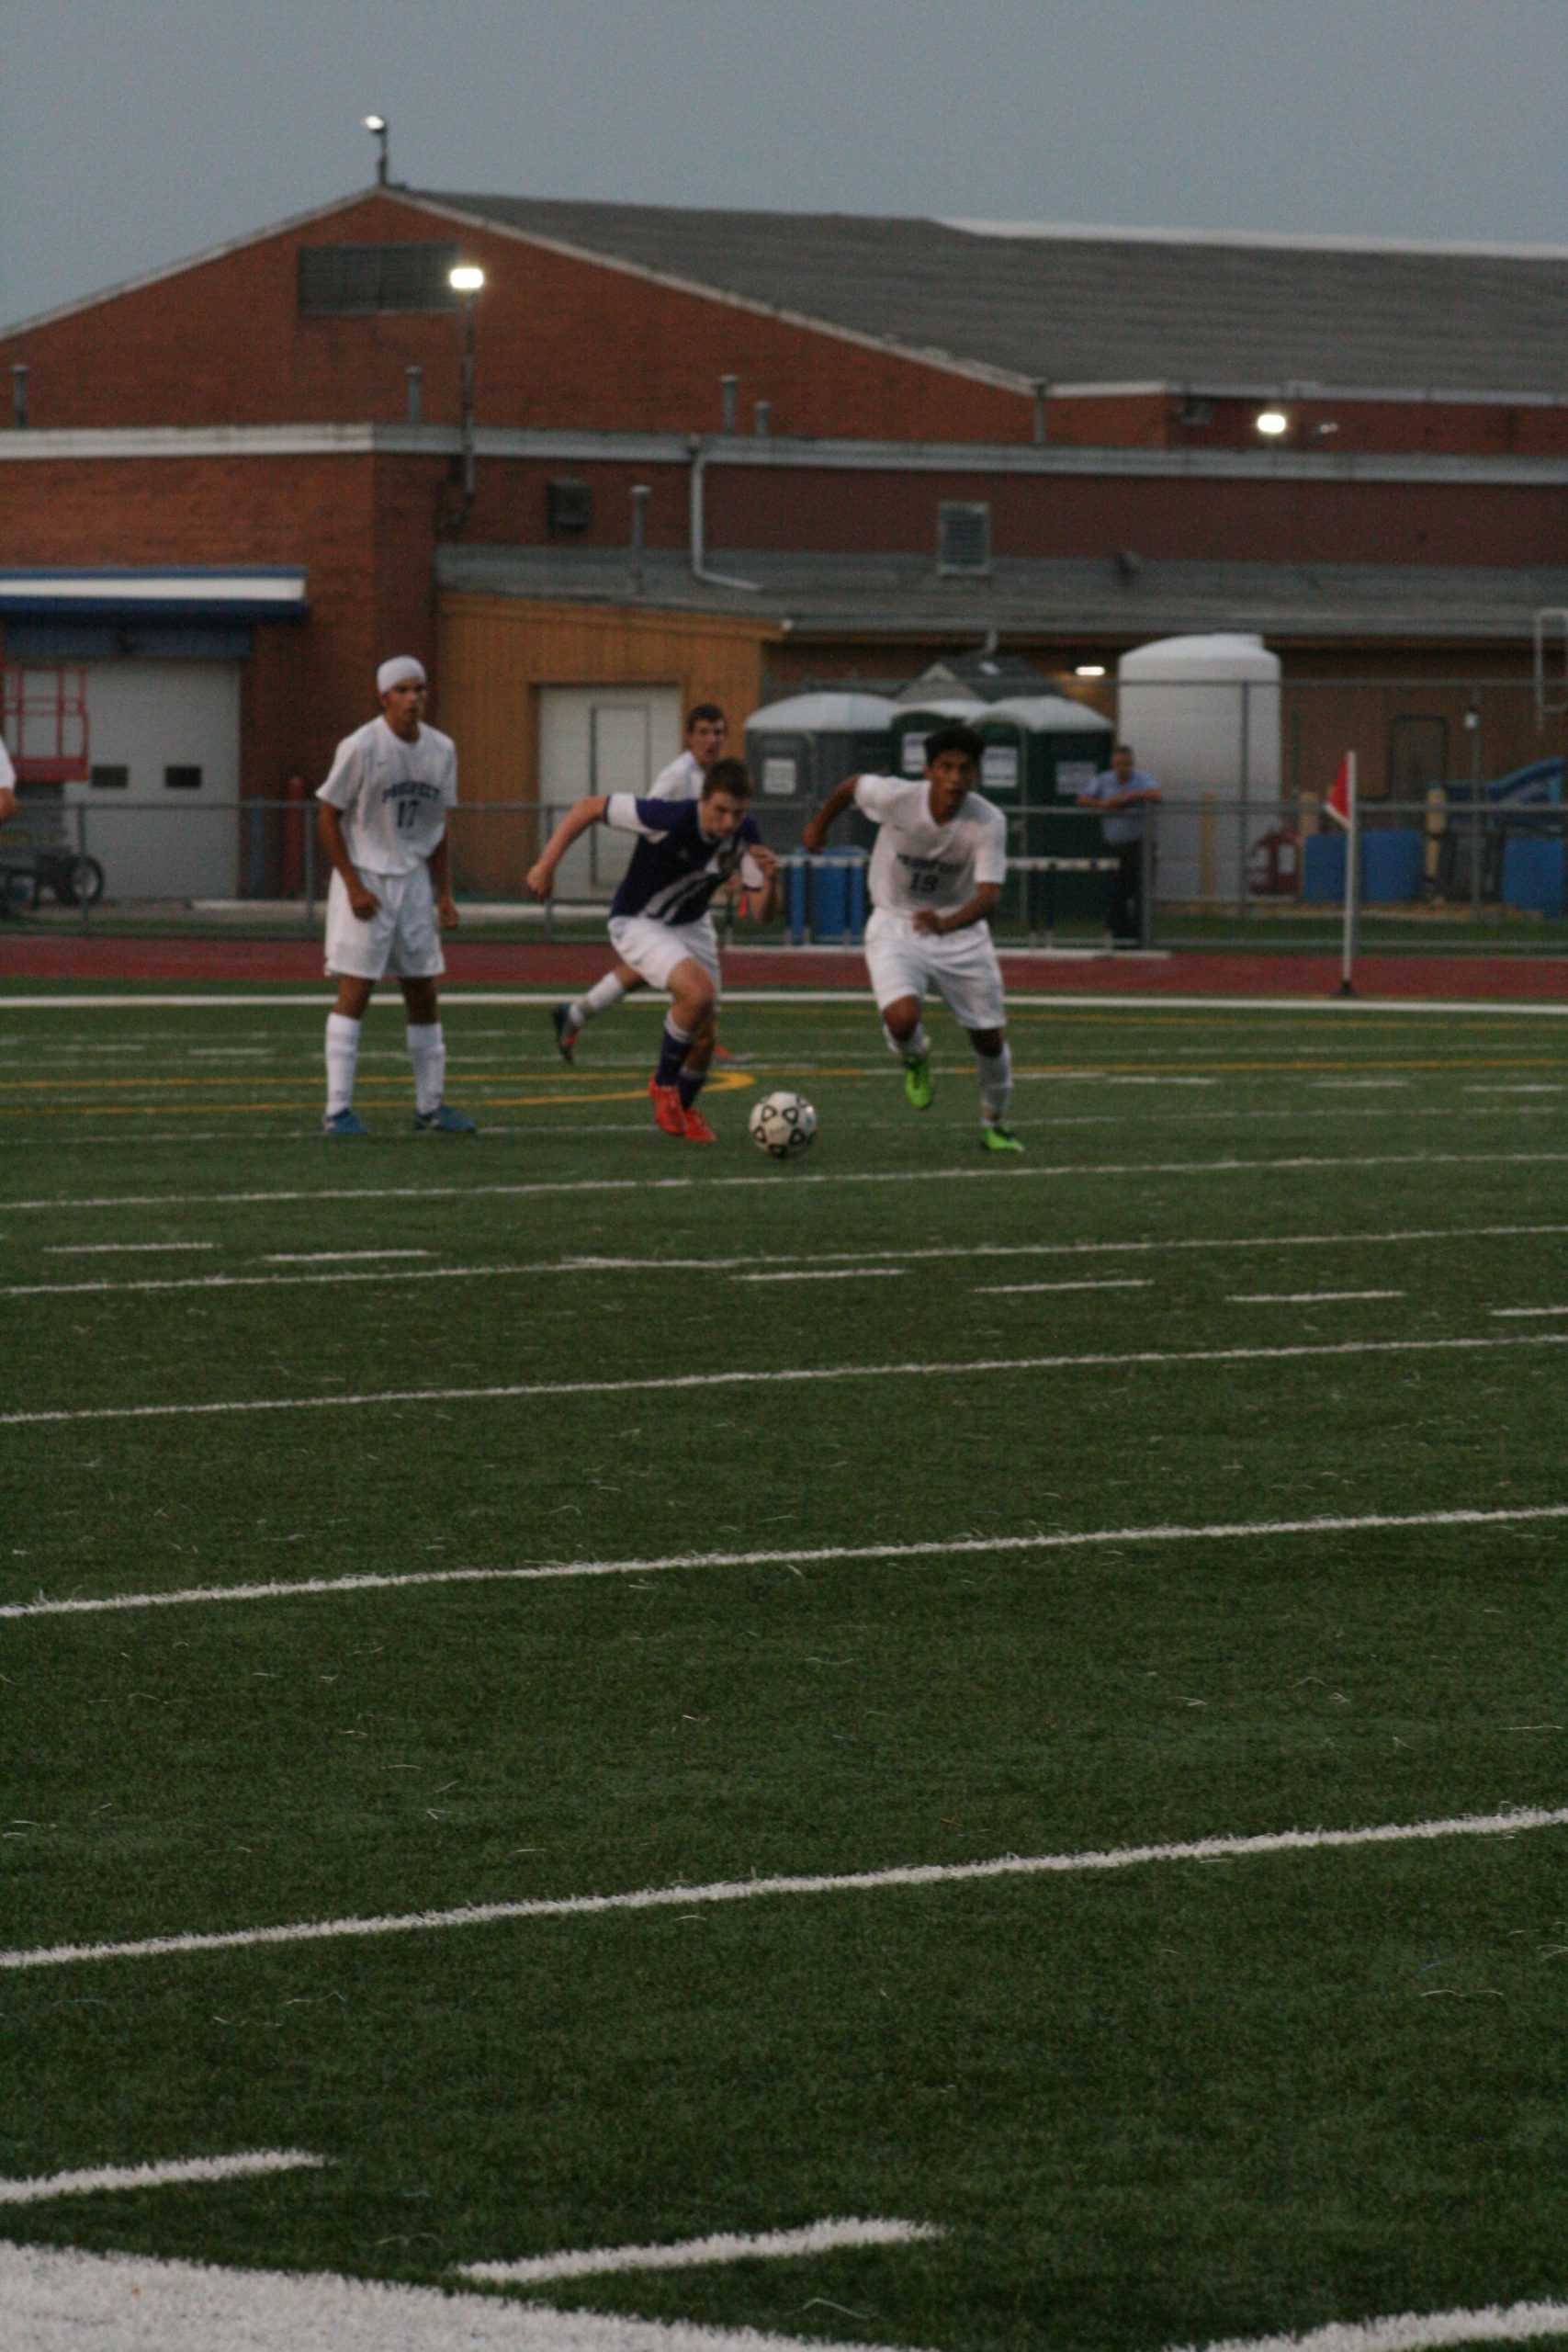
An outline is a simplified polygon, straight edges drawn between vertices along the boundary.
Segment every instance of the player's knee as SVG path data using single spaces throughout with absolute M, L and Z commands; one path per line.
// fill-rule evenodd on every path
M 979 1055 L 993 1057 L 1002 1052 L 1006 1040 L 1005 1027 L 982 1031 L 970 1031 L 973 1050 Z

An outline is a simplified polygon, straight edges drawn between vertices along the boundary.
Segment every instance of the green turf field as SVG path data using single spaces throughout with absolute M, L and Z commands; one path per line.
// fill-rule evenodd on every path
M 629 1007 L 585 1032 L 576 1071 L 556 1058 L 543 1002 L 448 1001 L 449 1098 L 482 1123 L 476 1139 L 415 1137 L 397 1012 L 372 1011 L 357 1096 L 370 1142 L 320 1137 L 321 991 L 159 1003 L 145 990 L 107 1005 L 0 1003 L 4 1482 L 0 2241 L 412 2286 L 413 2342 L 674 2349 L 744 2340 L 973 2352 L 1162 2352 L 1417 2314 L 1544 2307 L 1532 2339 L 1568 2345 L 1568 1026 L 1522 1011 L 1015 1007 L 1017 1163 L 978 1152 L 973 1076 L 939 1012 L 934 1108 L 910 1112 L 864 1000 L 734 1004 L 707 1150 L 657 1135 L 643 1093 L 658 1015 Z M 720 2235 L 763 2245 L 499 2284 L 469 2267 Z M 774 1168 L 745 1138 L 749 1102 L 786 1083 L 815 1102 L 821 1135 L 799 1166 Z M 200 2161 L 205 2176 L 119 2185 L 121 2168 Z M 478 2298 L 512 2334 L 460 2333 Z M 857 2244 L 820 2224 L 908 2224 Z M 313 2157 L 225 2174 L 215 2159 Z

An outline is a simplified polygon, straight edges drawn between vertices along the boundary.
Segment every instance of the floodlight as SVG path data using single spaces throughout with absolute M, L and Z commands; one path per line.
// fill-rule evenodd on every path
M 486 281 L 484 270 L 477 266 L 458 264 L 448 272 L 448 283 L 455 291 L 466 295 L 473 295 L 482 288 Z
M 1290 420 L 1284 412 L 1275 407 L 1260 411 L 1254 419 L 1255 431 L 1268 437 L 1276 438 L 1288 432 Z
M 389 124 L 387 118 L 378 113 L 371 112 L 362 117 L 362 127 L 371 133 L 377 142 L 377 180 L 378 186 L 387 186 L 389 179 Z
M 1082 663 L 1075 666 L 1074 674 L 1078 677 L 1090 679 L 1102 678 L 1106 673 L 1105 665 L 1094 663 Z

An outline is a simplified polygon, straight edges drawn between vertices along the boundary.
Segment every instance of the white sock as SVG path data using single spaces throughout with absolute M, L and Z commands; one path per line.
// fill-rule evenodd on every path
M 581 997 L 572 1001 L 569 1007 L 569 1016 L 573 1025 L 578 1026 L 621 1001 L 626 993 L 626 985 L 613 969 Z
M 362 1027 L 361 1021 L 333 1012 L 327 1017 L 325 1034 L 325 1057 L 327 1081 L 327 1115 L 331 1117 L 352 1106 L 355 1073 Z
M 406 1035 L 409 1054 L 414 1075 L 417 1113 L 423 1114 L 436 1110 L 443 1102 L 446 1063 L 446 1052 L 442 1027 L 439 1021 L 429 1024 L 408 1023 Z
M 889 1049 L 901 1062 L 908 1062 L 929 1055 L 930 1049 L 929 1038 L 922 1023 L 919 1023 L 909 1038 L 901 1041 L 896 1038 L 884 1022 L 884 1035 Z
M 1012 1082 L 1012 1068 L 1010 1047 L 1004 1043 L 999 1053 L 994 1056 L 985 1055 L 976 1050 L 976 1058 L 980 1088 L 982 1116 L 986 1125 L 1002 1124 L 1010 1100 Z

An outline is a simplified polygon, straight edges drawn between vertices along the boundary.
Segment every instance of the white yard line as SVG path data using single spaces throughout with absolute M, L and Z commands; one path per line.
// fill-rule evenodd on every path
M 0 2206 L 30 2204 L 82 2195 L 217 2181 L 324 2166 L 326 2157 L 293 2150 L 268 2150 L 225 2156 L 192 2158 L 121 2166 L 106 2166 L 22 2179 L 0 2179 Z
M 1513 1318 L 1563 1316 L 1568 1313 L 1568 1305 L 1540 1305 L 1528 1306 L 1495 1308 L 1489 1310 L 1494 1317 L 1504 1318 Z
M 0 1622 L 342 1595 L 434 1586 L 642 1577 L 661 1572 L 788 1566 L 1035 1554 L 1142 1544 L 1262 1541 L 1303 1536 L 1349 1535 L 1413 1530 L 1502 1527 L 1568 1521 L 1568 1503 L 1491 1509 L 1469 1508 L 1408 1513 L 1324 1514 L 1237 1522 L 1160 1523 L 1013 1535 L 967 1536 L 869 1544 L 786 1547 L 530 1564 L 356 1573 L 339 1577 L 207 1586 L 101 1597 L 67 1596 L 0 1605 Z
M 1426 2348 L 1522 2342 L 1543 2336 L 1568 2335 L 1568 2301 L 1540 2301 L 1426 2313 L 1405 2312 L 1368 2321 L 1335 2323 L 1296 2334 L 1225 2339 L 1204 2346 L 1201 2352 L 1426 2352 Z M 1169 2352 L 1198 2352 L 1198 2346 L 1171 2347 Z
M 1151 1278 L 1100 1278 L 1037 1283 L 974 1285 L 976 1295 L 1009 1295 L 1125 1290 L 1153 1286 Z
M 1226 1303 L 1272 1305 L 1312 1305 L 1330 1303 L 1402 1298 L 1406 1295 L 1402 1289 L 1360 1289 L 1283 1294 L 1230 1294 Z
M 161 1254 L 210 1251 L 218 1246 L 212 1241 L 174 1241 L 170 1242 L 121 1242 L 95 1244 L 43 1245 L 42 1254 L 54 1255 Z
M 249 2352 L 888 2352 L 888 2348 L 814 2334 L 809 2341 L 755 2330 L 650 2321 L 550 2308 L 475 2292 L 459 2292 L 318 2274 L 240 2270 L 147 2256 L 0 2244 L 0 2305 L 6 2345 L 36 2352 L 78 2352 L 87 2344 L 107 2352 L 215 2352 L 215 2347 L 242 2346 Z
M 457 2266 L 458 2275 L 491 2283 L 521 2284 L 638 2271 L 687 2267 L 759 2258 L 797 2258 L 846 2246 L 898 2245 L 942 2237 L 943 2231 L 930 2225 L 894 2220 L 829 2219 L 791 2230 L 748 2233 L 720 2233 L 683 2241 L 589 2249 L 513 2260 L 468 2263 Z
M 263 1261 L 271 1264 L 309 1264 L 344 1262 L 352 1261 L 426 1260 L 433 1254 L 428 1249 L 410 1248 L 288 1253 L 266 1253 Z
M 1428 1339 L 1375 1340 L 1169 1351 L 1094 1351 L 1033 1356 L 747 1370 L 573 1382 L 556 1381 L 276 1397 L 52 1408 L 0 1413 L 0 1427 L 218 1417 L 421 1404 L 507 1402 L 585 1396 L 889 1380 L 901 1378 L 941 1379 L 1066 1371 L 1165 1369 L 1200 1363 L 1261 1363 L 1362 1356 L 1487 1352 L 1504 1349 L 1568 1345 L 1568 1332 Z M 445 1279 L 446 1269 L 398 1279 Z M 501 1273 L 513 1269 L 460 1270 Z M 375 1278 L 338 1275 L 340 1281 Z
M 761 1272 L 734 1272 L 729 1279 L 739 1282 L 765 1283 L 852 1280 L 880 1278 L 901 1278 L 902 1267 L 853 1266 L 834 1269 L 799 1268 L 786 1271 Z
M 968 1863 L 910 1865 L 854 1872 L 786 1875 L 698 1884 L 682 1884 L 604 1894 L 489 1903 L 408 1914 L 347 1917 L 212 1932 L 188 1932 L 114 1942 L 104 1941 L 0 1951 L 0 1971 L 31 1971 L 69 1965 L 472 1928 L 541 1918 L 575 1918 L 840 1894 L 857 1894 L 1020 1878 L 1068 1876 L 1188 1861 L 1207 1862 L 1330 1849 L 1427 1842 L 1457 1837 L 1512 1837 L 1528 1831 L 1568 1826 L 1568 1806 L 1551 1809 L 1531 1808 L 1341 1830 L 1295 1830 L 1027 1857 L 1011 1854 Z
M 379 1267 L 355 1272 L 318 1272 L 310 1273 L 216 1274 L 202 1276 L 120 1279 L 103 1278 L 72 1283 L 0 1284 L 0 1298 L 29 1298 L 89 1295 L 198 1291 L 212 1292 L 240 1288 L 307 1286 L 337 1283 L 439 1281 L 524 1274 L 536 1270 L 511 1264 L 423 1267 L 385 1272 Z M 391 1259 L 429 1256 L 429 1251 L 387 1251 L 341 1252 L 343 1258 Z M 265 1262 L 285 1264 L 292 1261 L 282 1258 Z
M 1313 1174 L 1391 1169 L 1522 1168 L 1568 1165 L 1568 1150 L 1461 1153 L 1425 1152 L 1369 1155 L 1291 1154 L 1273 1158 L 1226 1157 L 1205 1160 L 1067 1163 L 997 1169 L 970 1163 L 919 1169 L 822 1171 L 770 1170 L 744 1176 L 575 1179 L 463 1185 L 332 1186 L 182 1193 L 164 1193 L 22 1199 L 5 1203 L 5 1214 L 75 1212 L 200 1204 L 240 1205 L 404 1199 L 432 1201 L 730 1189 L 749 1190 L 786 1181 L 796 1186 L 827 1187 L 886 1184 L 1110 1181 L 1238 1175 Z
M 1411 1244 L 1430 1241 L 1535 1238 L 1568 1234 L 1568 1222 L 1370 1231 L 1339 1230 L 1325 1232 L 1009 1244 L 976 1242 L 899 1249 L 823 1250 L 812 1253 L 814 1263 L 850 1259 L 859 1262 L 882 1255 L 913 1261 L 953 1258 L 1075 1257 L 1186 1251 Z M 713 1271 L 761 1262 L 798 1262 L 802 1254 L 759 1251 L 746 1258 L 575 1255 L 530 1266 L 528 1272 Z

